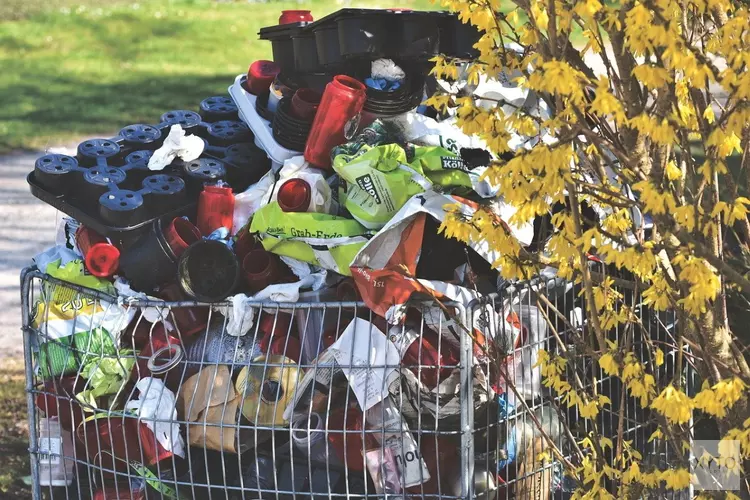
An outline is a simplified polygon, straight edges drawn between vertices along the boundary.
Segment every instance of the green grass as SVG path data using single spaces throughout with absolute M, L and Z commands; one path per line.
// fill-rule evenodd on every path
M 25 380 L 22 360 L 2 359 L 3 368 L 0 372 L 0 498 L 31 498 L 30 488 L 23 483 L 22 478 L 30 474 L 28 451 L 28 434 L 27 409 L 24 389 L 25 385 Z
M 133 123 L 155 123 L 163 111 L 174 109 L 195 109 L 200 101 L 207 96 L 224 93 L 236 74 L 244 72 L 253 60 L 271 57 L 270 43 L 258 40 L 257 33 L 261 27 L 276 24 L 281 10 L 300 7 L 300 3 L 284 2 L 273 3 L 215 2 L 207 0 L 77 0 L 0 0 L 0 20 L 4 11 L 20 9 L 22 19 L 0 22 L 0 130 L 0 154 L 17 149 L 43 148 L 85 136 L 114 134 L 123 126 Z M 318 18 L 343 6 L 330 0 L 312 0 L 303 4 Z M 390 0 L 386 5 L 425 9 L 434 9 L 429 0 Z M 376 0 L 355 3 L 359 7 L 378 7 Z

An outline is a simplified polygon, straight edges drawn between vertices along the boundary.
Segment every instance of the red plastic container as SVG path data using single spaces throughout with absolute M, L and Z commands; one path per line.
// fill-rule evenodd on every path
M 307 88 L 299 88 L 294 94 L 291 101 L 291 114 L 296 118 L 310 122 L 313 121 L 321 101 L 321 95 L 313 89 Z
M 248 286 L 248 290 L 252 295 L 262 290 L 272 283 L 277 283 L 281 273 L 280 267 L 274 254 L 259 249 L 253 250 L 246 255 L 242 263 L 242 269 Z
M 159 444 L 153 433 L 143 421 L 139 422 L 136 417 L 120 416 L 111 416 L 83 422 L 77 429 L 76 434 L 78 441 L 85 446 L 88 462 L 106 469 L 117 470 L 128 470 L 128 461 L 133 461 L 151 466 L 174 455 Z
M 285 212 L 306 212 L 309 207 L 311 199 L 311 188 L 308 182 L 302 179 L 296 178 L 285 181 L 280 187 L 277 196 L 277 200 L 281 209 Z
M 171 313 L 168 317 L 169 321 L 174 323 L 180 334 L 183 340 L 189 338 L 206 330 L 209 312 L 207 307 L 199 307 L 175 307 L 170 309 Z M 168 285 L 161 287 L 159 291 L 159 297 L 165 300 L 176 302 L 189 300 L 182 292 L 176 282 Z
M 301 22 L 313 22 L 313 17 L 310 10 L 283 10 L 281 15 L 279 18 L 279 25 Z
M 119 266 L 120 252 L 115 246 L 108 242 L 105 238 L 94 231 L 84 226 L 80 226 L 76 232 L 75 237 L 78 247 L 84 257 L 84 262 L 86 267 L 91 274 L 97 277 L 106 278 L 112 277 L 117 271 Z
M 146 500 L 145 488 L 141 488 L 133 490 L 129 484 L 118 484 L 117 486 L 111 485 L 103 487 L 97 490 L 93 496 L 93 500 Z
M 329 433 L 328 440 L 334 449 L 341 463 L 345 463 L 349 471 L 364 471 L 362 428 L 364 424 L 362 412 L 356 406 L 349 406 L 347 410 L 340 408 L 331 412 L 328 424 Z M 365 443 L 364 450 L 375 448 L 380 446 L 372 433 L 365 433 Z M 343 429 L 345 429 L 346 433 L 338 432 Z
M 313 165 L 322 168 L 331 168 L 330 154 L 333 147 L 346 142 L 345 131 L 348 122 L 360 113 L 366 99 L 366 88 L 364 84 L 353 78 L 343 75 L 337 75 L 326 87 L 306 144 L 304 155 L 305 159 Z
M 221 227 L 225 227 L 231 231 L 233 222 L 234 201 L 234 195 L 230 187 L 220 186 L 205 186 L 203 191 L 201 192 L 198 204 L 197 226 L 202 235 L 208 236 L 215 230 Z
M 237 235 L 233 248 L 239 262 L 242 263 L 247 254 L 254 250 L 263 249 L 262 245 L 253 234 L 248 231 L 247 226 L 246 228 L 241 229 Z
M 287 343 L 287 339 L 283 336 L 279 336 L 272 339 L 268 350 L 268 354 L 273 355 L 281 355 L 299 364 L 301 353 L 301 348 L 300 341 L 295 337 L 289 337 Z
M 402 364 L 408 368 L 415 374 L 419 376 L 423 384 L 432 389 L 449 376 L 454 367 L 458 365 L 459 354 L 446 342 L 441 343 L 438 334 L 425 328 L 422 332 L 422 336 L 413 342 L 407 349 L 402 359 Z
M 164 236 L 167 243 L 171 249 L 176 259 L 178 259 L 190 245 L 201 238 L 201 233 L 199 229 L 188 220 L 184 218 L 179 217 L 172 220 L 170 224 L 164 229 Z
M 84 416 L 82 408 L 75 397 L 75 395 L 83 390 L 86 382 L 83 378 L 74 376 L 70 376 L 57 379 L 57 378 L 45 380 L 41 390 L 45 393 L 37 393 L 35 400 L 35 404 L 48 417 L 57 417 L 61 427 L 70 432 L 74 431 L 83 420 Z
M 263 60 L 259 60 L 252 63 L 248 70 L 246 87 L 247 86 L 247 91 L 255 95 L 260 95 L 268 91 L 275 78 L 281 71 L 280 66 L 273 61 Z

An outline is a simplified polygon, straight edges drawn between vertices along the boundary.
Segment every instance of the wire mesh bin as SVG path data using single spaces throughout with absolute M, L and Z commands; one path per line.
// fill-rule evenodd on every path
M 572 424 L 580 420 L 543 387 L 535 365 L 539 349 L 575 348 L 584 325 L 576 324 L 576 310 L 581 300 L 571 284 L 552 279 L 511 287 L 466 309 L 454 304 L 417 304 L 410 308 L 403 325 L 391 326 L 357 302 L 234 305 L 128 299 L 72 285 L 28 269 L 22 274 L 22 286 L 31 459 L 34 497 L 116 499 L 173 498 L 195 499 L 476 498 L 551 498 L 564 492 L 559 461 L 537 462 L 538 455 L 553 443 L 564 454 L 574 440 L 588 431 Z M 619 402 L 596 421 L 605 435 L 617 436 L 619 426 L 645 448 L 650 431 L 649 416 L 625 398 L 617 386 L 591 367 L 575 367 L 583 378 Z

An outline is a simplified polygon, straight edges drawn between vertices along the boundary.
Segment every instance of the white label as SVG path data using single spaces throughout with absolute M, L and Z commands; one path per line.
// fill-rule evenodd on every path
M 417 448 L 417 444 L 407 427 L 403 433 L 391 434 L 386 434 L 384 438 L 384 445 L 391 449 L 397 465 L 401 473 L 405 487 L 409 488 L 423 483 L 429 481 L 430 477 L 429 471 L 421 456 L 420 450 Z M 385 424 L 385 428 L 401 430 L 401 421 L 390 421 Z
M 61 461 L 62 447 L 62 439 L 58 437 L 42 437 L 39 441 L 39 458 L 40 464 L 47 465 L 59 465 Z

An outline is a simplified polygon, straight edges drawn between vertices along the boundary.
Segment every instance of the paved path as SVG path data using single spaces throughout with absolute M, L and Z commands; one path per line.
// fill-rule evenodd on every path
M 19 276 L 21 268 L 29 265 L 33 256 L 54 244 L 57 223 L 62 215 L 53 208 L 37 199 L 30 194 L 26 179 L 27 174 L 33 169 L 35 160 L 43 153 L 21 153 L 0 157 L 0 358 L 10 356 L 20 356 L 23 352 L 23 341 L 21 331 L 20 295 Z M 70 152 L 60 148 L 53 152 Z

